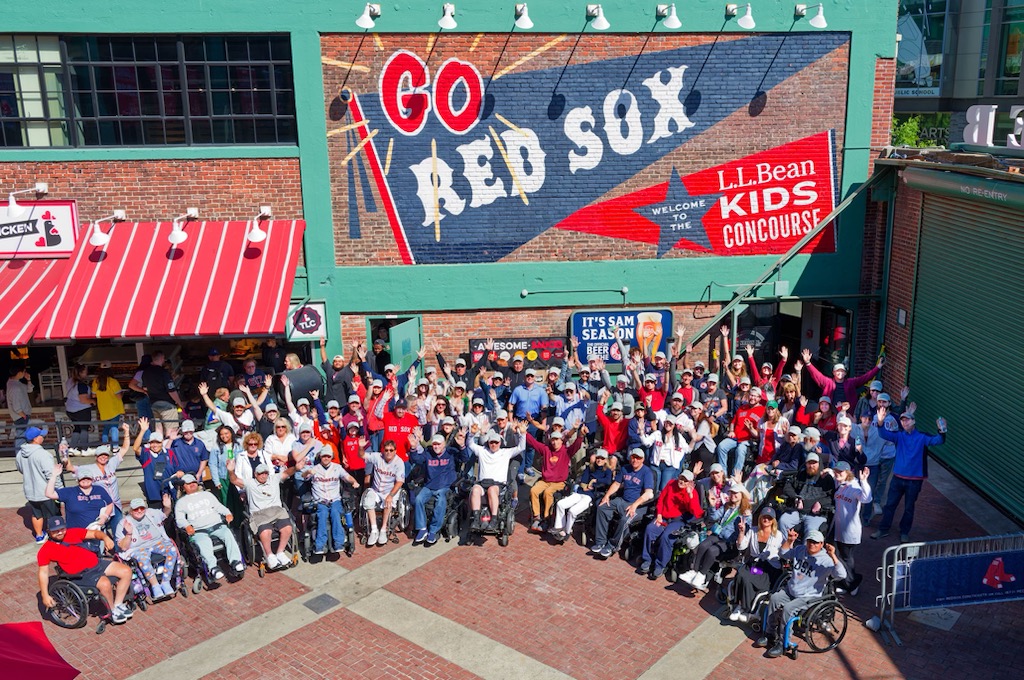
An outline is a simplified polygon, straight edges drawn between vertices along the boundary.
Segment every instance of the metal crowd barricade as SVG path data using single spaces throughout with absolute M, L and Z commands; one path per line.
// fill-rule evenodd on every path
M 908 543 L 888 548 L 883 555 L 883 565 L 876 570 L 876 577 L 881 584 L 881 593 L 875 600 L 879 608 L 878 615 L 865 623 L 867 627 L 880 633 L 887 644 L 903 645 L 895 629 L 895 613 L 939 608 L 1020 600 L 1024 599 L 1024 534 L 1004 535 L 923 543 Z
M 80 421 L 75 421 L 68 419 L 65 413 L 56 413 L 54 430 L 50 436 L 58 442 L 65 438 L 71 449 L 83 451 L 101 444 L 104 431 L 115 428 L 118 430 L 117 435 L 109 443 L 114 446 L 119 446 L 122 438 L 121 424 L 127 422 L 131 428 L 130 432 L 133 439 L 139 432 L 138 418 L 137 414 L 126 414 L 120 418 L 116 424 L 98 420 Z M 180 420 L 164 421 L 154 418 L 150 418 L 150 428 L 156 425 L 168 425 L 176 428 L 180 426 Z M 83 431 L 79 432 L 75 429 L 83 426 L 87 428 Z

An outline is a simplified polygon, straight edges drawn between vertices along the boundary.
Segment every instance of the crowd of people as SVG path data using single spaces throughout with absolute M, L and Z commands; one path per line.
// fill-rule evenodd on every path
M 223 578 L 210 544 L 214 536 L 226 545 L 231 570 L 246 568 L 228 526 L 245 526 L 260 543 L 269 566 L 283 566 L 292 558 L 285 550 L 295 498 L 308 490 L 317 505 L 316 554 L 336 549 L 345 510 L 340 497 L 345 486 L 363 490 L 359 506 L 366 513 L 366 546 L 385 544 L 399 492 L 413 488 L 413 544 L 437 542 L 449 492 L 461 476 L 471 480 L 465 516 L 469 531 L 482 531 L 495 523 L 506 487 L 515 508 L 521 489 L 530 489 L 529 532 L 548 534 L 554 543 L 567 543 L 581 517 L 593 522 L 589 551 L 600 560 L 610 558 L 633 529 L 640 537 L 639 572 L 658 579 L 668 567 L 682 528 L 698 526 L 700 539 L 681 581 L 706 591 L 717 566 L 730 559 L 738 564 L 732 621 L 748 619 L 754 598 L 776 584 L 786 558 L 794 563 L 786 586 L 770 596 L 775 625 L 762 642 L 778 657 L 780 621 L 822 593 L 829 579 L 854 596 L 861 582 L 853 558 L 865 526 L 880 516 L 872 538 L 889 536 L 901 500 L 900 538 L 909 540 L 917 495 L 927 474 L 927 448 L 944 442 L 945 420 L 934 436 L 916 430 L 915 407 L 905 386 L 894 397 L 877 378 L 883 359 L 863 375 L 851 376 L 842 362 L 820 371 L 805 348 L 793 362 L 783 346 L 776 365 L 765 356 L 758 364 L 753 346 L 731 354 L 728 327 L 722 327 L 723 357 L 709 368 L 685 345 L 682 327 L 667 344 L 668 352 L 620 345 L 621 372 L 613 377 L 601 356 L 580 357 L 576 338 L 564 360 L 541 370 L 527 367 L 523 353 L 498 353 L 489 339 L 479 359 L 447 361 L 438 345 L 428 366 L 424 347 L 409 367 L 385 361 L 386 343 L 351 343 L 348 354 L 328 358 L 321 342 L 322 375 L 314 386 L 298 385 L 299 357 L 284 355 L 278 379 L 247 361 L 237 376 L 214 350 L 197 386 L 202 409 L 188 408 L 158 353 L 131 381 L 149 400 L 134 437 L 126 423 L 117 434 L 117 417 L 103 424 L 102 439 L 121 445 L 97 447 L 94 465 L 73 465 L 42 447 L 47 431 L 28 427 L 17 457 L 39 550 L 40 586 L 46 602 L 44 571 L 53 560 L 65 571 L 80 569 L 108 595 L 121 621 L 130 615 L 107 579 L 118 563 L 66 554 L 76 542 L 108 532 L 119 549 L 145 557 L 155 552 L 180 559 L 165 526 L 175 527 L 194 540 L 215 578 Z M 142 465 L 143 492 L 123 515 L 116 470 L 130 451 Z M 767 502 L 752 491 L 761 476 L 773 480 L 782 502 Z M 161 597 L 173 595 L 145 565 L 142 572 Z M 73 472 L 78 484 L 61 489 L 63 472 Z M 91 390 L 70 390 L 83 404 Z

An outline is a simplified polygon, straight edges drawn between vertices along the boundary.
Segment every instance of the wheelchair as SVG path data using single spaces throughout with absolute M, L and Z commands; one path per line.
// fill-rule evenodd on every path
M 354 554 L 357 541 L 352 510 L 353 501 L 349 489 L 343 489 L 341 494 L 342 512 L 342 526 L 345 532 L 344 537 L 334 537 L 329 521 L 327 526 L 328 540 L 327 545 L 335 552 L 341 552 L 340 546 L 348 558 Z M 317 503 L 313 498 L 311 491 L 306 491 L 299 500 L 299 507 L 303 520 L 303 528 L 299 545 L 302 559 L 309 562 L 314 554 L 316 533 L 318 528 Z
M 217 579 L 213 578 L 212 569 L 207 566 L 192 538 L 186 534 L 183 529 L 177 529 L 176 539 L 181 557 L 188 566 L 188 570 L 194 575 L 191 590 L 193 594 L 198 594 L 204 587 L 208 590 L 214 589 L 217 585 Z M 244 572 L 236 574 L 228 562 L 226 547 L 214 536 L 212 540 L 214 553 L 219 567 L 223 563 L 222 570 L 228 583 L 233 583 L 243 578 Z M 239 546 L 242 557 L 243 564 L 245 564 L 246 556 L 240 541 Z M 235 534 L 236 542 L 239 537 Z M 234 531 L 229 526 L 229 531 Z
M 445 512 L 441 527 L 441 533 L 447 543 L 460 537 L 462 528 L 467 519 L 466 508 L 473 482 L 470 478 L 464 475 L 460 475 L 453 486 L 448 489 Z M 428 523 L 433 514 L 435 501 L 432 497 L 426 503 L 424 508 Z
M 693 554 L 700 542 L 706 536 L 706 527 L 703 521 L 697 520 L 674 532 L 669 537 L 674 541 L 672 555 L 663 575 L 669 583 L 677 583 L 681 575 L 690 569 L 693 563 Z
M 593 538 L 594 532 L 595 518 L 593 510 L 595 505 L 598 501 L 594 500 L 589 506 L 577 515 L 575 517 L 573 528 L 575 532 L 577 525 L 579 528 L 579 545 L 583 546 L 587 545 L 588 538 Z M 558 512 L 557 507 L 558 502 L 572 495 L 577 487 L 582 474 L 578 474 L 569 478 L 566 482 L 565 487 L 554 494 L 554 512 Z M 572 537 L 567 535 L 563 542 L 567 541 Z
M 510 537 L 514 532 L 516 524 L 515 519 L 515 507 L 513 506 L 514 488 L 512 484 L 504 484 L 499 494 L 499 506 L 495 516 L 480 529 L 473 529 L 471 518 L 467 520 L 467 540 L 490 535 L 496 536 L 498 544 L 502 547 L 507 547 Z M 487 495 L 485 492 L 481 500 L 481 508 L 487 508 Z M 468 485 L 471 491 L 473 484 Z M 467 505 L 464 500 L 462 506 Z
M 403 486 L 396 494 L 386 529 L 388 541 L 397 544 L 399 534 L 406 532 L 411 524 L 411 515 L 412 509 L 407 490 Z M 357 533 L 360 543 L 366 547 L 370 532 L 368 512 L 362 505 L 369 488 L 363 490 L 359 500 L 359 519 Z M 382 506 L 377 508 L 377 512 L 383 512 Z
M 276 546 L 278 550 L 287 549 L 291 557 L 291 561 L 287 565 L 270 568 L 267 564 L 262 545 L 252 530 L 249 524 L 250 514 L 247 503 L 243 515 L 243 525 L 238 529 L 239 547 L 245 565 L 253 564 L 257 566 L 257 573 L 260 578 L 264 577 L 268 571 L 278 571 L 295 566 L 300 559 L 300 551 L 299 538 L 295 522 L 291 511 L 285 508 L 292 531 L 287 546 L 280 546 L 280 537 L 277 529 L 272 529 L 271 542 L 272 549 Z
M 804 609 L 786 621 L 783 636 L 784 653 L 794 660 L 798 653 L 822 653 L 834 650 L 842 641 L 847 631 L 849 614 L 837 595 L 835 581 L 831 576 L 827 582 L 825 591 L 821 598 L 812 602 Z M 771 614 L 769 607 L 770 598 L 773 593 L 784 587 L 790 576 L 791 565 L 786 564 L 786 570 L 769 591 L 757 595 L 750 618 L 752 630 L 756 633 L 767 631 Z M 798 643 L 792 642 L 794 636 L 803 641 L 806 647 L 801 647 Z
M 136 601 L 141 611 L 145 611 L 149 603 L 154 601 L 151 584 L 146 579 L 136 560 L 127 557 L 124 561 L 132 568 L 132 581 L 131 592 L 136 595 Z M 174 571 L 170 576 L 169 582 L 173 590 L 179 593 L 184 597 L 188 597 L 189 589 L 185 581 L 184 556 L 179 553 L 179 558 L 176 563 Z M 151 558 L 151 564 L 158 578 L 166 574 L 166 557 L 161 553 L 153 552 Z
M 58 626 L 68 629 L 80 629 L 87 625 L 89 615 L 93 613 L 101 619 L 95 630 L 96 634 L 102 634 L 108 624 L 112 623 L 112 607 L 97 587 L 82 584 L 79 577 L 65 573 L 58 566 L 48 585 L 48 593 L 54 601 L 54 607 L 45 609 L 47 618 Z M 123 602 L 132 611 L 138 609 L 143 612 L 147 607 L 145 596 L 130 586 Z M 97 541 L 86 541 L 83 546 L 102 554 Z M 117 582 L 117 577 L 108 577 L 113 587 Z

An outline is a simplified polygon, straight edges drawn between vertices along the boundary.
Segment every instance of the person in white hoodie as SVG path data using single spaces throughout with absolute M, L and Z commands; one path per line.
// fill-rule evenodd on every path
M 46 489 L 55 465 L 55 457 L 53 452 L 43 448 L 43 443 L 48 432 L 46 428 L 28 427 L 25 432 L 25 441 L 20 448 L 15 461 L 17 470 L 23 474 L 23 491 L 32 514 L 31 523 L 36 543 L 42 543 L 46 538 L 44 526 L 49 517 L 61 515 L 57 503 L 46 496 Z M 56 488 L 63 488 L 62 480 L 58 478 L 56 482 Z
M 861 506 L 872 502 L 872 491 L 868 481 L 870 474 L 869 467 L 862 467 L 858 475 L 853 472 L 848 462 L 840 460 L 832 469 L 837 485 L 834 497 L 835 501 L 834 532 L 837 551 L 848 573 L 846 577 L 837 584 L 838 589 L 856 595 L 863 577 L 855 572 L 854 550 L 861 542 L 863 528 L 862 523 Z

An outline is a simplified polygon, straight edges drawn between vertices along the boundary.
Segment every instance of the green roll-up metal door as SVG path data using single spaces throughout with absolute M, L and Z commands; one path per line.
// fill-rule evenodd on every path
M 986 202 L 965 201 L 926 193 L 920 239 L 916 295 L 911 327 L 910 374 L 911 399 L 918 403 L 918 428 L 935 433 L 935 417 L 945 416 L 950 423 L 946 445 L 934 448 L 932 453 L 1019 521 L 1024 519 L 1024 450 L 1019 435 L 1024 418 L 1024 292 L 1024 214 Z

